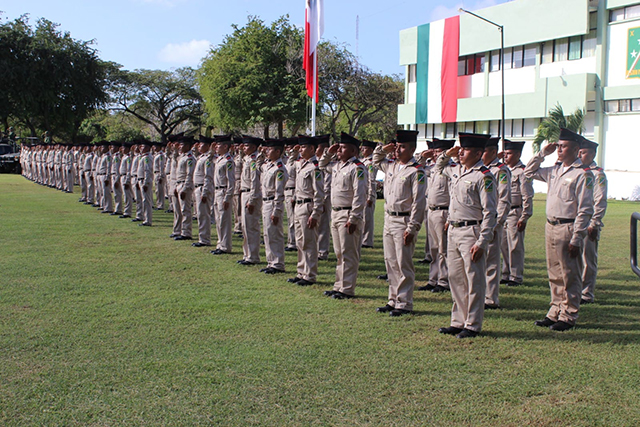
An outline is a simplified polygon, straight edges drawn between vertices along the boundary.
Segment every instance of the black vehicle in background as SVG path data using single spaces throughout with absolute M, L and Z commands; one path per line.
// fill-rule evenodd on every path
M 14 173 L 21 174 L 20 153 L 20 147 L 14 142 L 7 139 L 3 139 L 0 143 L 0 173 Z

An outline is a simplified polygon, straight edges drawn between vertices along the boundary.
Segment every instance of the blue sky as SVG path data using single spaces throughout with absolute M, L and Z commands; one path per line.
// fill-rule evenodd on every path
M 32 24 L 39 18 L 43 17 L 60 24 L 60 29 L 71 33 L 72 37 L 83 40 L 94 39 L 101 58 L 122 64 L 125 69 L 168 69 L 184 66 L 196 67 L 211 45 L 217 45 L 232 31 L 231 24 L 244 25 L 248 15 L 256 15 L 268 23 L 287 13 L 292 23 L 301 27 L 304 22 L 304 0 L 233 0 L 229 1 L 211 0 L 30 0 L 12 1 L 0 0 L 3 21 L 28 13 Z M 398 64 L 399 47 L 398 34 L 400 30 L 458 14 L 458 8 L 463 7 L 473 11 L 508 1 L 504 0 L 340 0 L 325 0 L 325 33 L 323 38 L 347 44 L 352 52 L 356 53 L 356 16 L 359 16 L 359 38 L 358 51 L 361 63 L 377 72 L 402 74 L 403 70 Z

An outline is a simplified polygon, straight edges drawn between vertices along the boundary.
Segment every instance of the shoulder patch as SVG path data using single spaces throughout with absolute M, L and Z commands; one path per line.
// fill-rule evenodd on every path
M 227 170 L 231 170 L 233 166 L 233 162 L 229 162 L 231 161 L 227 162 Z
M 494 182 L 492 178 L 490 177 L 485 177 L 484 180 L 484 188 L 485 192 L 493 192 L 494 190 Z
M 252 161 L 250 165 L 250 169 L 253 171 L 255 171 L 257 167 L 257 165 L 255 161 Z
M 498 175 L 498 180 L 499 184 L 507 184 L 508 182 L 508 177 L 506 171 L 502 170 L 501 170 Z
M 593 176 L 589 175 L 587 175 L 585 179 L 585 184 L 588 189 L 593 189 Z
M 319 169 L 315 169 L 315 180 L 318 181 L 322 180 L 322 173 Z
M 356 174 L 358 180 L 364 180 L 364 169 L 360 168 L 358 168 Z
M 280 170 L 276 173 L 276 177 L 277 181 L 283 181 L 284 179 L 284 172 Z
M 598 177 L 598 184 L 601 188 L 602 187 L 606 186 L 607 182 L 606 176 L 603 174 L 599 174 Z
M 424 184 L 426 180 L 426 175 L 423 170 L 418 170 L 417 174 L 417 178 L 418 184 Z
M 188 166 L 192 166 L 193 164 L 193 162 L 190 158 L 187 162 Z

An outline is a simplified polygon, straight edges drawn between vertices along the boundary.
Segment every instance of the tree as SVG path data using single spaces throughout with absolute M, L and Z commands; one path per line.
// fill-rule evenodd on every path
M 201 91 L 210 120 L 209 124 L 227 131 L 248 128 L 258 125 L 263 126 L 263 136 L 269 138 L 269 125 L 278 124 L 278 137 L 282 137 L 285 124 L 293 125 L 303 123 L 306 118 L 306 100 L 304 83 L 295 72 L 302 67 L 302 32 L 290 24 L 287 15 L 267 26 L 258 17 L 249 17 L 248 22 L 243 28 L 233 25 L 234 31 L 224 39 L 223 43 L 213 49 L 203 61 L 199 76 Z
M 106 87 L 106 78 L 112 65 L 100 60 L 91 45 L 94 41 L 81 41 L 73 39 L 68 32 L 63 33 L 58 30 L 58 25 L 44 19 L 39 19 L 34 30 L 29 24 L 27 14 L 18 19 L 0 24 L 0 85 L 0 115 L 5 126 L 11 117 L 28 128 L 34 137 L 44 130 L 63 138 L 74 140 L 82 121 L 93 111 L 107 100 Z
M 576 109 L 571 115 L 565 116 L 561 106 L 558 103 L 554 108 L 549 111 L 549 116 L 543 119 L 537 129 L 536 135 L 533 142 L 533 146 L 534 152 L 539 152 L 542 143 L 547 140 L 550 144 L 558 142 L 561 128 L 565 128 L 574 132 L 581 134 L 584 130 L 584 110 L 580 109 Z
M 120 111 L 112 111 L 104 109 L 96 111 L 83 121 L 78 133 L 78 139 L 85 142 L 97 142 L 103 140 L 129 142 L 141 139 L 151 139 L 153 131 L 150 126 L 131 115 Z
M 112 85 L 109 90 L 112 100 L 112 110 L 126 113 L 149 125 L 159 136 L 162 142 L 166 141 L 168 136 L 187 125 L 199 129 L 201 125 L 202 115 L 201 97 L 198 91 L 196 72 L 192 68 L 186 67 L 172 71 L 150 70 L 121 71 L 114 73 Z

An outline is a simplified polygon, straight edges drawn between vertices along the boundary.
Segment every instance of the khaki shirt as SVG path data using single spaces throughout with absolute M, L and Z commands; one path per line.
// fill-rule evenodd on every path
M 494 238 L 494 230 L 496 226 L 497 206 L 498 201 L 495 178 L 489 169 L 485 167 L 481 159 L 473 167 L 467 170 L 462 165 L 450 163 L 450 157 L 443 153 L 437 158 L 435 172 L 446 175 L 450 180 L 450 189 L 449 222 L 474 221 L 481 221 L 480 235 L 475 245 L 485 251 L 488 245 Z
M 120 172 L 119 170 L 120 176 L 125 176 L 125 180 L 128 184 L 131 180 L 131 158 L 130 154 L 125 154 L 120 163 Z
M 511 206 L 522 206 L 522 212 L 519 220 L 525 222 L 533 215 L 533 203 L 534 191 L 532 181 L 532 179 L 526 177 L 524 171 L 525 167 L 523 163 L 519 161 L 511 170 Z
M 94 153 L 91 166 L 91 171 L 94 175 L 95 176 L 98 172 L 98 166 L 100 162 L 101 158 L 101 155 L 97 153 Z
M 86 173 L 91 171 L 93 160 L 94 155 L 91 151 L 85 155 L 83 165 L 83 171 Z
M 608 181 L 603 169 L 593 162 L 589 166 L 595 178 L 593 190 L 594 206 L 594 212 L 590 222 L 589 226 L 598 230 L 604 226 L 602 220 L 606 213 L 607 205 Z
M 140 156 L 138 163 L 137 176 L 138 181 L 140 185 L 150 187 L 153 183 L 153 158 L 150 152 Z
M 274 217 L 282 217 L 284 202 L 284 193 L 286 184 L 289 178 L 287 170 L 281 158 L 274 162 L 268 161 L 261 166 L 261 186 L 263 198 L 273 198 L 272 203 L 263 205 L 263 210 L 270 209 L 272 211 L 264 213 Z
M 154 175 L 158 175 L 163 176 L 165 173 L 165 155 L 163 152 L 159 152 L 154 155 L 153 160 L 153 171 Z
M 170 179 L 169 183 L 170 185 L 169 189 L 172 194 L 175 192 L 177 186 L 176 181 L 177 171 L 177 167 L 179 154 L 174 150 L 172 154 L 169 157 L 170 161 L 169 161 L 171 169 L 170 172 Z
M 243 159 L 243 163 L 241 177 L 241 189 L 242 193 L 249 193 L 247 204 L 254 206 L 258 205 L 261 201 L 262 197 L 260 181 L 260 171 L 258 155 L 260 154 L 256 151 L 250 155 L 245 155 Z
M 405 165 L 387 158 L 381 146 L 377 146 L 373 154 L 373 162 L 385 175 L 384 187 L 385 203 L 385 209 L 388 216 L 390 212 L 397 213 L 409 213 L 409 220 L 405 231 L 412 235 L 416 235 L 420 229 L 424 219 L 426 204 L 426 173 L 423 167 L 413 158 Z
M 113 179 L 119 180 L 120 178 L 120 170 L 121 162 L 120 153 L 114 153 L 112 159 L 111 166 L 111 170 L 110 174 L 112 175 Z
M 376 180 L 378 169 L 373 162 L 373 155 L 370 155 L 362 160 L 366 168 L 368 173 L 369 181 L 367 191 L 367 200 L 375 204 L 377 197 L 377 180 Z
M 236 153 L 234 157 L 235 171 L 235 194 L 239 195 L 241 188 L 241 181 L 243 166 L 244 166 L 243 162 L 244 156 L 241 151 Z
M 326 166 L 326 170 L 332 177 L 331 181 L 332 185 L 331 198 L 332 209 L 349 207 L 349 218 L 348 220 L 351 224 L 358 225 L 363 222 L 363 214 L 367 199 L 367 195 L 370 185 L 370 181 L 366 167 L 358 158 L 353 157 L 346 162 L 334 162 L 335 156 L 330 156 L 327 149 L 319 162 L 320 167 Z
M 584 166 L 580 160 L 576 159 L 573 164 L 564 170 L 564 165 L 560 162 L 550 167 L 540 167 L 545 158 L 542 151 L 530 160 L 525 169 L 525 176 L 548 183 L 548 190 L 546 204 L 547 220 L 570 219 L 575 219 L 573 226 L 573 235 L 570 242 L 571 246 L 581 247 L 590 221 L 594 211 L 593 193 L 594 177 L 590 169 Z
M 132 186 L 136 186 L 137 184 L 138 165 L 140 160 L 140 154 L 135 153 L 137 154 L 133 155 L 131 166 L 131 182 Z
M 496 158 L 487 166 L 497 181 L 497 195 L 498 199 L 497 210 L 498 217 L 497 218 L 497 226 L 503 226 L 509 214 L 511 206 L 511 172 L 509 168 L 497 158 Z
M 97 168 L 97 174 L 100 175 L 110 175 L 111 169 L 111 156 L 108 152 L 104 154 L 99 158 L 99 162 Z
M 194 172 L 194 185 L 202 187 L 202 197 L 211 200 L 214 193 L 214 169 L 212 156 L 208 153 L 207 153 L 200 156 L 197 161 Z
M 288 174 L 288 179 L 285 185 L 285 190 L 287 189 L 294 190 L 295 188 L 296 174 L 295 161 L 298 159 L 291 153 L 286 156 L 286 161 L 285 161 Z
M 214 184 L 216 191 L 222 191 L 223 193 L 222 198 L 224 202 L 230 203 L 234 194 L 235 188 L 235 162 L 233 156 L 228 153 L 218 157 L 215 161 L 214 170 Z
M 312 207 L 311 218 L 318 220 L 323 213 L 324 193 L 324 184 L 323 173 L 318 165 L 318 161 L 315 155 L 308 160 L 301 158 L 296 161 L 296 172 L 295 197 L 296 201 L 312 199 L 313 206 Z
M 175 181 L 176 179 L 176 190 L 180 193 L 186 190 L 194 190 L 194 184 L 193 179 L 195 168 L 195 159 L 190 150 L 189 152 L 182 154 L 178 158 L 177 163 Z
M 428 188 L 427 193 L 427 205 L 429 208 L 442 207 L 448 207 L 450 203 L 450 194 L 449 189 L 450 181 L 447 175 L 435 171 L 435 162 L 428 167 L 428 174 L 429 178 L 427 184 Z M 449 159 L 448 167 L 454 165 L 453 161 Z

